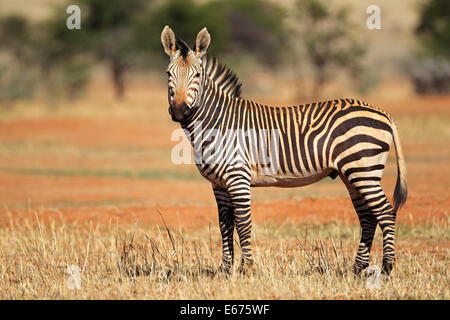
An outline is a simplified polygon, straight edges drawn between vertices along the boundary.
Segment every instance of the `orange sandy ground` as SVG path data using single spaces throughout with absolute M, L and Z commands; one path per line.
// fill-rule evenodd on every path
M 167 224 L 172 227 L 184 226 L 182 228 L 190 229 L 218 223 L 216 207 L 207 205 L 201 206 L 188 205 L 184 206 L 150 206 L 128 205 L 126 206 L 109 206 L 71 207 L 54 208 L 48 207 L 43 208 L 2 210 L 0 214 L 0 225 L 7 225 L 11 220 L 20 221 L 26 218 L 37 218 L 41 221 L 47 222 L 52 220 L 59 221 L 81 223 L 88 221 L 105 224 L 112 223 L 126 224 L 139 223 L 139 225 L 162 225 L 163 221 L 158 212 L 162 213 Z M 257 223 L 271 222 L 280 224 L 290 222 L 304 222 L 316 224 L 325 223 L 357 223 L 358 219 L 349 200 L 344 198 L 322 199 L 305 198 L 301 200 L 289 199 L 266 203 L 258 203 L 252 204 L 252 219 Z M 426 222 L 431 220 L 444 222 L 447 215 L 447 209 L 450 204 L 449 198 L 437 203 L 425 202 L 421 199 L 412 198 L 403 210 L 408 212 L 408 215 L 399 214 L 397 221 L 405 223 L 415 223 Z M 431 205 L 435 209 L 430 209 Z

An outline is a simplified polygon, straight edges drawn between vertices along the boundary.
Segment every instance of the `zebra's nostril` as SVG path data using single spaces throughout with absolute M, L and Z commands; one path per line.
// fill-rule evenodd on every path
M 188 115 L 190 111 L 189 106 L 188 107 L 187 103 L 183 102 L 181 106 L 181 110 L 183 114 L 184 115 Z

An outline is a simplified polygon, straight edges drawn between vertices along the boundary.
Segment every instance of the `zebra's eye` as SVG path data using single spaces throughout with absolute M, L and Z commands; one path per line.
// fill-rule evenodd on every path
M 171 76 L 171 73 L 168 71 L 166 72 L 169 77 Z
M 200 77 L 200 73 L 198 73 L 194 76 L 196 77 Z

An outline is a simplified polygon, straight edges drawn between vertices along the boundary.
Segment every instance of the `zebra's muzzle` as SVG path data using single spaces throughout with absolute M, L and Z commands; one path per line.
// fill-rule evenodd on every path
M 191 114 L 191 110 L 188 105 L 184 102 L 180 105 L 177 105 L 174 103 L 169 106 L 169 113 L 171 116 L 173 121 L 178 122 L 180 122 Z

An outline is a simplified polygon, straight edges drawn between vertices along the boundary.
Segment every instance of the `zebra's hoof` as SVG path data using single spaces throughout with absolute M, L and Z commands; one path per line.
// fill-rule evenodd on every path
M 254 275 L 256 270 L 255 271 L 255 267 L 253 263 L 254 262 L 248 262 L 244 264 L 241 264 L 240 268 L 239 266 L 239 270 L 240 274 L 245 275 Z
M 363 272 L 369 265 L 370 264 L 359 265 L 361 264 L 356 264 L 353 266 L 353 270 L 352 270 L 354 275 L 359 278 L 362 276 Z
M 389 277 L 391 273 L 392 269 L 392 265 L 383 265 L 382 268 L 381 272 L 384 276 Z
M 221 264 L 218 269 L 218 272 L 226 275 L 230 275 L 231 273 L 231 266 L 226 266 L 228 265 Z

